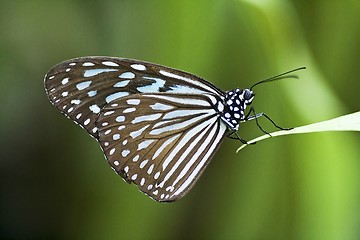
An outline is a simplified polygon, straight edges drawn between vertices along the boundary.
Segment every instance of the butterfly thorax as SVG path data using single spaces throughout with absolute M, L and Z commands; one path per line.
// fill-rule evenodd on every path
M 238 89 L 231 90 L 226 92 L 225 99 L 225 107 L 221 117 L 223 121 L 227 124 L 230 129 L 234 130 L 238 130 L 239 124 L 241 122 L 245 121 L 246 116 L 245 111 L 246 107 L 252 103 L 255 94 L 249 89 L 242 89 L 236 88 Z

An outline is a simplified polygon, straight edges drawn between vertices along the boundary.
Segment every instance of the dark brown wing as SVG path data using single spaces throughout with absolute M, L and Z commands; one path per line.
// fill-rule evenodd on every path
M 153 94 L 135 94 L 115 100 L 102 109 L 96 123 L 99 133 L 99 140 L 106 157 L 113 169 L 123 177 L 126 181 L 135 183 L 141 191 L 158 201 L 174 201 L 184 196 L 197 180 L 207 165 L 222 141 L 227 128 L 219 118 L 218 112 L 213 107 L 220 99 L 214 95 L 151 93 Z
M 83 57 L 69 60 L 61 63 L 50 70 L 45 77 L 44 82 L 47 94 L 52 104 L 61 112 L 85 129 L 92 136 L 97 138 L 97 129 L 95 126 L 95 121 L 102 108 L 114 100 L 137 93 L 151 93 L 164 92 L 176 94 L 179 93 L 186 93 L 201 94 L 208 93 L 223 96 L 224 92 L 205 80 L 192 74 L 159 65 L 136 60 L 108 57 Z

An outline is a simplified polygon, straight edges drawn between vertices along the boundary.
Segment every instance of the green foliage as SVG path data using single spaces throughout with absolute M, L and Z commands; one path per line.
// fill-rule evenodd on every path
M 197 74 L 213 82 L 222 89 L 245 88 L 260 80 L 304 65 L 308 69 L 299 73 L 300 80 L 281 81 L 257 87 L 254 105 L 258 112 L 265 112 L 280 125 L 286 127 L 303 125 L 359 111 L 360 2 L 351 0 L 339 1 L 259 1 L 224 0 L 198 1 L 125 0 L 121 1 L 41 1 L 4 1 L 0 3 L 1 34 L 0 47 L 0 98 L 2 105 L 0 125 L 1 158 L 0 237 L 7 239 L 275 239 L 328 239 L 358 239 L 359 231 L 360 190 L 358 186 L 360 171 L 359 132 L 324 133 L 288 136 L 258 143 L 235 154 L 240 142 L 226 140 L 203 176 L 191 192 L 181 201 L 169 204 L 160 204 L 152 201 L 116 176 L 108 166 L 96 142 L 90 139 L 85 132 L 66 119 L 50 105 L 43 89 L 42 80 L 48 69 L 61 61 L 78 56 L 105 55 L 140 59 L 173 67 Z M 254 121 L 241 125 L 239 133 L 244 139 L 250 139 L 261 134 Z M 262 118 L 260 123 L 269 131 L 276 130 Z

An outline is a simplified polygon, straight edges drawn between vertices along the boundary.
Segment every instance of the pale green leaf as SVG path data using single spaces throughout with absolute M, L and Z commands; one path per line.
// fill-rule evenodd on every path
M 283 130 L 264 135 L 248 141 L 248 144 L 244 144 L 237 149 L 237 152 L 249 145 L 272 137 L 294 134 L 311 133 L 315 132 L 334 131 L 360 131 L 360 111 L 350 114 L 346 115 L 329 120 L 324 121 L 307 125 L 294 128 L 290 130 Z

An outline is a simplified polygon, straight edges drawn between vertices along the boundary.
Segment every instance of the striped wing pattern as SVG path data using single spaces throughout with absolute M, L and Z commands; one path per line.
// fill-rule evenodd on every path
M 136 60 L 108 57 L 83 57 L 69 60 L 61 63 L 50 70 L 44 80 L 45 89 L 50 101 L 57 109 L 84 129 L 93 137 L 98 140 L 111 167 L 129 183 L 135 183 L 141 191 L 158 201 L 174 201 L 181 198 L 189 191 L 211 159 L 224 137 L 229 125 L 225 125 L 222 116 L 225 106 L 225 93 L 204 79 L 189 73 L 159 65 Z
M 99 141 L 107 159 L 114 170 L 123 177 L 126 181 L 135 183 L 141 191 L 158 201 L 174 201 L 182 197 L 194 184 L 222 141 L 227 128 L 218 118 L 218 114 L 212 105 L 218 101 L 215 96 L 208 95 L 192 95 L 159 93 L 157 94 L 136 94 L 121 98 L 104 107 L 96 123 L 99 133 Z
M 83 57 L 65 61 L 52 68 L 45 77 L 44 82 L 46 91 L 50 101 L 58 110 L 86 130 L 93 137 L 97 138 L 97 130 L 95 126 L 95 121 L 101 109 L 114 100 L 137 93 L 145 93 L 164 92 L 176 94 L 177 93 L 194 93 L 198 94 L 209 93 L 223 96 L 224 92 L 217 88 L 207 81 L 197 76 L 182 71 L 151 63 L 129 59 L 109 57 Z

